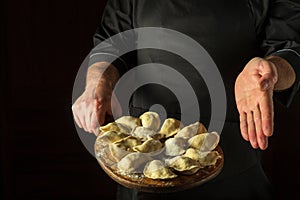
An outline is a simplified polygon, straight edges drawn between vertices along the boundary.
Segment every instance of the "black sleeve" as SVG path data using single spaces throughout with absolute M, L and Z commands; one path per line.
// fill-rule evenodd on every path
M 91 51 L 89 57 L 90 55 L 89 66 L 96 62 L 101 62 L 105 61 L 113 64 L 118 70 L 121 75 L 125 73 L 128 69 L 128 61 L 123 53 L 127 47 L 134 44 L 134 38 L 132 34 L 126 36 L 121 32 L 127 31 L 132 29 L 132 20 L 131 18 L 132 8 L 130 0 L 108 0 L 104 9 L 101 22 L 99 27 L 98 27 L 94 36 L 94 47 Z
M 292 87 L 287 90 L 279 92 L 275 92 L 274 95 L 275 99 L 281 103 L 286 106 L 290 105 L 295 95 L 299 89 L 300 83 L 300 0 L 270 0 L 266 12 L 266 16 L 264 20 L 262 28 L 260 33 L 262 37 L 262 43 L 261 47 L 265 54 L 265 56 L 273 55 L 281 57 L 285 59 L 290 63 L 294 70 L 296 74 L 296 81 Z

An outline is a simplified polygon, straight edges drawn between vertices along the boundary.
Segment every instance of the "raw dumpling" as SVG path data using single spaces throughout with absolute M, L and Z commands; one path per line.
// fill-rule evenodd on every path
M 140 145 L 133 147 L 133 150 L 136 151 L 144 153 L 156 152 L 161 149 L 162 149 L 163 145 L 159 140 L 155 140 L 151 138 L 149 139 Z
M 133 147 L 137 146 L 143 143 L 142 142 L 142 141 L 137 138 L 131 136 L 127 136 L 129 137 L 124 138 L 113 143 L 113 144 L 122 149 L 126 151 L 133 151 Z
M 149 178 L 154 179 L 169 179 L 177 177 L 177 175 L 173 173 L 170 169 L 166 167 L 162 161 L 158 160 L 154 160 L 147 163 L 144 169 L 144 175 Z
M 138 139 L 134 137 L 130 136 L 124 138 L 113 143 L 109 145 L 109 148 L 112 156 L 118 161 L 128 154 L 132 152 L 133 152 L 133 147 L 140 145 L 142 142 Z
M 169 156 L 174 156 L 183 155 L 181 154 L 185 153 L 187 145 L 186 140 L 182 138 L 170 138 L 165 141 L 165 154 Z
M 199 162 L 201 165 L 202 166 L 209 166 L 214 165 L 216 164 L 218 159 L 221 158 L 221 157 L 217 151 L 210 151 L 212 152 L 208 152 L 205 157 L 202 157 L 199 161 Z
M 140 117 L 141 123 L 143 127 L 149 128 L 155 131 L 158 131 L 159 127 L 160 129 L 161 122 L 160 118 L 158 114 L 159 113 L 148 111 L 150 112 L 147 112 L 143 113 Z
M 109 144 L 109 149 L 112 156 L 116 161 L 120 161 L 122 158 L 131 153 L 132 153 L 131 151 L 127 151 L 123 149 L 117 145 L 113 143 Z
M 108 125 L 102 126 L 100 128 L 100 134 L 104 132 L 112 131 L 119 132 L 123 133 L 130 134 L 130 128 L 129 128 L 126 126 L 122 124 L 120 124 L 116 122 L 112 122 L 110 123 L 106 124 Z
M 159 132 L 159 133 L 163 134 L 165 138 L 167 138 L 175 135 L 180 129 L 182 125 L 180 121 L 176 119 L 172 118 L 167 118 L 164 122 Z
M 188 157 L 181 156 L 170 160 L 172 161 L 169 163 L 169 167 L 170 167 L 179 172 L 186 175 L 190 175 L 195 173 L 201 168 L 200 164 L 196 161 Z
M 207 131 L 203 124 L 199 122 L 198 122 L 191 124 L 183 128 L 179 131 L 178 132 L 175 136 L 176 137 L 181 137 L 187 139 L 189 139 L 194 136 L 198 134 L 205 133 Z
M 144 166 L 144 164 L 148 162 L 151 158 L 148 156 L 144 154 L 139 152 L 134 152 L 136 153 L 131 153 L 127 155 L 118 162 L 117 166 L 120 171 L 130 174 L 131 173 L 139 173 L 143 172 Z
M 207 155 L 207 153 L 206 152 L 202 152 L 199 150 L 192 148 L 188 148 L 183 156 L 188 157 L 194 160 L 198 161 Z
M 137 126 L 137 128 L 136 126 L 134 130 L 133 128 L 131 135 L 135 137 L 139 138 L 145 141 L 146 140 L 153 137 L 157 134 L 158 134 L 157 132 L 151 129 L 145 127 L 139 126 Z
M 108 143 L 112 143 L 122 139 L 129 136 L 129 135 L 125 133 L 112 131 L 107 131 L 109 132 L 105 132 L 97 137 L 97 141 L 102 141 Z
M 128 127 L 132 130 L 133 129 L 137 126 L 141 126 L 141 120 L 138 118 L 130 116 L 123 116 L 114 121 L 120 124 L 124 125 Z
M 219 142 L 220 138 L 219 134 L 215 132 L 210 132 L 212 133 L 203 133 L 195 136 L 189 139 L 188 142 L 190 147 L 203 151 L 211 151 L 216 148 Z
M 170 157 L 172 158 L 168 157 L 170 158 L 165 157 L 165 158 L 159 160 L 164 160 L 166 166 L 169 166 L 173 163 L 182 156 L 177 156 L 175 157 Z
M 218 159 L 221 158 L 221 157 L 217 151 L 214 151 L 202 152 L 198 150 L 191 148 L 189 148 L 183 156 L 188 157 L 199 162 L 202 167 L 208 166 L 215 165 Z

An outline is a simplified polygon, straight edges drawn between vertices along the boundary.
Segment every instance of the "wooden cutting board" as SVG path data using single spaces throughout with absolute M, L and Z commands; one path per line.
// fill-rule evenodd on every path
M 180 191 L 202 185 L 216 177 L 221 171 L 224 163 L 224 155 L 222 150 L 220 146 L 217 146 L 215 150 L 219 153 L 221 157 L 217 161 L 216 165 L 207 167 L 201 169 L 196 173 L 192 175 L 180 175 L 176 178 L 164 180 L 158 180 L 152 179 L 145 177 L 141 174 L 130 175 L 130 176 L 120 173 L 117 168 L 116 163 L 110 154 L 109 147 L 99 145 L 95 145 L 95 151 L 96 157 L 99 163 L 102 168 L 113 180 L 122 185 L 128 188 L 136 189 L 141 191 L 153 193 L 168 193 Z

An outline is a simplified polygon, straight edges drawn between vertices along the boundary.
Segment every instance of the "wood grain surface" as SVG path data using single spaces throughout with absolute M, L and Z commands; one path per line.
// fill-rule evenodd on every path
M 109 149 L 105 146 L 101 146 L 98 142 L 98 145 L 95 144 L 95 152 L 98 162 L 102 168 L 113 180 L 122 185 L 128 188 L 136 189 L 141 191 L 153 193 L 167 193 L 180 191 L 198 186 L 211 180 L 217 176 L 221 172 L 224 162 L 224 155 L 222 150 L 220 146 L 217 146 L 215 150 L 220 154 L 220 158 L 217 161 L 216 165 L 207 167 L 201 169 L 196 173 L 192 175 L 178 175 L 178 177 L 172 179 L 160 180 L 156 179 L 152 179 L 145 177 L 141 174 L 130 175 L 126 175 L 119 172 L 116 165 L 116 161 L 111 157 Z

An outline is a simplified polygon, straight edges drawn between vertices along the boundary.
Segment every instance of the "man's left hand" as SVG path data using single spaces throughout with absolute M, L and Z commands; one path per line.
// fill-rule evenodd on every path
M 240 116 L 240 127 L 243 138 L 251 143 L 252 147 L 255 148 L 266 149 L 268 145 L 268 137 L 272 136 L 273 132 L 273 120 L 274 116 L 273 101 L 273 92 L 274 86 L 278 79 L 278 75 L 276 67 L 273 63 L 265 59 L 257 57 L 248 62 L 248 63 L 243 70 L 239 75 L 236 80 L 235 85 L 235 97 L 237 106 Z

